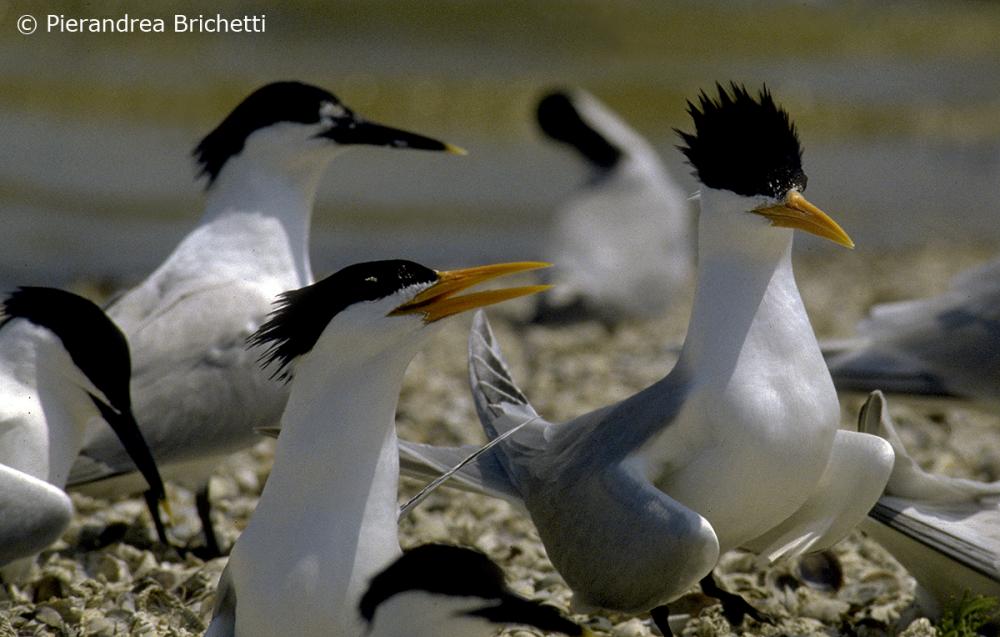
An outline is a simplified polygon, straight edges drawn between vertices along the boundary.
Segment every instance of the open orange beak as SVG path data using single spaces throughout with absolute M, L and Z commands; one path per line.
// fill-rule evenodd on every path
M 773 226 L 784 227 L 799 229 L 830 240 L 848 248 L 854 248 L 854 243 L 848 235 L 834 220 L 808 201 L 797 190 L 790 190 L 786 196 L 784 201 L 781 205 L 758 208 L 750 211 L 768 218 Z
M 511 299 L 536 293 L 549 289 L 552 285 L 537 285 L 489 290 L 456 296 L 461 291 L 488 280 L 516 273 L 548 267 L 552 264 L 541 262 L 513 262 L 438 272 L 439 279 L 435 284 L 418 294 L 411 300 L 390 311 L 389 316 L 418 313 L 423 314 L 425 322 L 430 323 L 469 310 L 494 304 Z

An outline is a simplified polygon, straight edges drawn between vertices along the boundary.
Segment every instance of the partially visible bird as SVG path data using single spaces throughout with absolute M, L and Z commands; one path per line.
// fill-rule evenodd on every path
M 460 149 L 423 136 L 370 122 L 355 114 L 327 90 L 296 82 L 276 82 L 262 87 L 243 100 L 195 149 L 194 156 L 208 184 L 205 210 L 198 225 L 145 281 L 111 303 L 106 310 L 130 339 L 134 362 L 131 389 L 140 426 L 167 478 L 200 488 L 198 501 L 210 554 L 220 553 L 208 517 L 208 476 L 223 458 L 258 441 L 255 428 L 277 424 L 288 396 L 287 387 L 269 380 L 257 367 L 254 353 L 246 350 L 244 340 L 260 326 L 278 294 L 313 282 L 308 248 L 310 221 L 317 187 L 330 159 L 349 148 L 360 145 L 456 152 Z M 134 488 L 131 464 L 114 439 L 100 428 L 91 428 L 68 483 L 92 493 L 122 493 Z
M 37 554 L 60 537 L 70 523 L 73 512 L 72 502 L 63 489 L 72 464 L 80 450 L 87 426 L 107 428 L 128 459 L 148 483 L 150 502 L 165 502 L 165 491 L 154 461 L 133 416 L 129 391 L 130 361 L 128 344 L 121 332 L 95 304 L 67 291 L 40 287 L 22 287 L 5 298 L 0 313 L 0 517 L 0 564 L 5 582 L 23 579 Z
M 958 275 L 948 290 L 938 296 L 878 305 L 872 308 L 870 317 L 857 325 L 858 337 L 839 344 L 829 352 L 829 365 L 835 384 L 842 389 L 868 392 L 877 389 L 887 392 L 936 396 L 953 396 L 1000 404 L 1000 259 Z
M 859 417 L 859 431 L 882 437 L 890 443 L 895 453 L 895 464 L 884 493 L 861 526 L 863 530 L 886 548 L 910 572 L 929 595 L 923 597 L 925 611 L 934 616 L 965 591 L 1000 598 L 1000 481 L 988 483 L 933 474 L 922 469 L 905 449 L 889 413 L 887 402 L 880 391 L 871 394 Z
M 438 544 L 425 544 L 409 550 L 373 578 L 359 605 L 359 610 L 367 626 L 365 634 L 376 637 L 490 637 L 505 625 L 514 624 L 530 626 L 544 632 L 556 632 L 576 637 L 590 636 L 590 631 L 563 617 L 556 608 L 528 600 L 513 592 L 506 584 L 501 568 L 480 552 L 462 547 Z
M 611 323 L 630 318 L 660 317 L 671 304 L 687 294 L 694 270 L 692 214 L 687 196 L 667 171 L 652 145 L 590 93 L 578 89 L 569 91 L 555 91 L 542 98 L 537 107 L 537 121 L 542 131 L 551 139 L 573 148 L 586 163 L 590 176 L 556 212 L 546 253 L 556 265 L 551 274 L 558 285 L 548 295 L 537 297 L 537 320 L 558 322 L 595 318 Z
M 457 294 L 471 286 L 489 279 L 546 266 L 539 263 L 513 263 L 439 272 L 406 260 L 368 262 L 349 266 L 315 284 L 284 294 L 268 321 L 252 336 L 251 343 L 266 348 L 262 359 L 276 377 L 290 379 L 291 390 L 275 452 L 274 465 L 250 523 L 236 543 L 218 588 L 214 617 L 206 636 L 309 635 L 355 636 L 364 628 L 357 606 L 371 578 L 401 555 L 397 535 L 398 462 L 395 413 L 403 376 L 411 360 L 442 319 L 470 309 L 541 291 L 547 286 L 530 286 Z
M 853 245 L 843 229 L 801 195 L 806 183 L 796 129 L 765 88 L 756 96 L 734 84 L 688 106 L 697 131 L 683 134 L 684 151 L 701 182 L 698 242 L 699 267 L 693 311 L 679 361 L 666 377 L 627 399 L 559 424 L 544 421 L 512 380 L 484 315 L 478 314 L 470 338 L 470 379 L 484 433 L 491 439 L 524 422 L 531 423 L 456 474 L 467 486 L 510 498 L 528 510 L 551 561 L 574 592 L 574 603 L 633 613 L 650 611 L 663 632 L 668 632 L 663 607 L 700 580 L 707 591 L 718 591 L 709 575 L 722 551 L 743 547 L 758 553 L 765 562 L 819 550 L 834 544 L 861 521 L 882 492 L 892 467 L 891 445 L 876 436 L 841 430 L 837 396 L 796 286 L 791 263 L 792 229 L 801 229 L 849 247 Z M 440 470 L 456 464 L 469 450 L 403 444 L 404 468 Z M 747 607 L 734 606 L 730 617 L 740 621 Z

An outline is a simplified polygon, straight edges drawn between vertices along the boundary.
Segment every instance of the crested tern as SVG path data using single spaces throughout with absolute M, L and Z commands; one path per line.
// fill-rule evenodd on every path
M 252 344 L 266 348 L 262 360 L 275 377 L 291 380 L 290 396 L 284 412 L 272 470 L 249 525 L 236 542 L 219 585 L 214 617 L 206 635 L 358 635 L 363 627 L 358 605 L 369 579 L 401 555 L 397 535 L 397 486 L 399 474 L 394 415 L 403 377 L 412 358 L 443 318 L 471 309 L 544 290 L 549 286 L 531 286 L 457 294 L 473 285 L 497 277 L 547 266 L 529 261 L 439 272 L 409 261 L 374 261 L 350 266 L 313 285 L 283 294 L 277 308 L 251 339 Z
M 563 321 L 594 317 L 610 323 L 631 317 L 649 318 L 663 313 L 692 280 L 694 263 L 691 215 L 688 198 L 666 169 L 652 145 L 591 94 L 578 90 L 552 92 L 541 99 L 536 109 L 539 127 L 551 139 L 571 147 L 587 162 L 591 176 L 556 213 L 548 256 L 556 265 L 552 273 L 556 286 L 551 293 L 537 298 L 537 321 Z
M 881 392 L 877 391 L 870 395 L 859 416 L 859 431 L 877 435 L 888 441 L 894 450 L 896 461 L 884 493 L 860 528 L 886 548 L 913 576 L 930 597 L 922 600 L 925 611 L 932 616 L 938 615 L 944 605 L 966 591 L 1000 598 L 1000 481 L 988 483 L 933 474 L 922 469 L 904 448 L 888 409 L 888 404 Z
M 437 544 L 425 544 L 409 550 L 372 579 L 369 587 L 361 598 L 359 610 L 367 626 L 365 634 L 376 637 L 490 637 L 506 624 L 528 625 L 544 632 L 557 632 L 572 636 L 589 636 L 590 632 L 562 616 L 556 608 L 528 600 L 511 591 L 505 582 L 502 570 L 484 554 L 468 548 Z
M 310 222 L 317 187 L 330 159 L 354 145 L 369 145 L 462 153 L 461 149 L 424 136 L 374 123 L 357 115 L 324 89 L 296 82 L 277 82 L 261 87 L 240 103 L 193 151 L 202 175 L 208 182 L 205 209 L 198 225 L 145 281 L 111 303 L 106 310 L 130 339 L 134 363 L 131 385 L 135 412 L 144 434 L 167 478 L 202 487 L 198 497 L 209 553 L 220 553 L 207 514 L 207 478 L 222 458 L 259 440 L 254 428 L 277 424 L 288 396 L 287 386 L 269 380 L 257 367 L 254 353 L 245 349 L 245 340 L 263 322 L 277 294 L 313 282 L 308 246 Z M 117 442 L 101 428 L 92 427 L 68 483 L 92 493 L 123 493 L 135 487 L 127 475 L 133 470 Z
M 798 137 L 789 117 L 765 88 L 755 97 L 737 84 L 688 105 L 696 131 L 681 134 L 685 153 L 701 183 L 696 294 L 688 331 L 678 362 L 666 377 L 625 400 L 560 424 L 548 423 L 537 414 L 510 376 L 484 314 L 477 314 L 470 340 L 470 377 L 477 410 L 488 439 L 527 419 L 538 419 L 455 474 L 466 486 L 511 499 L 528 511 L 551 561 L 573 591 L 575 604 L 634 613 L 649 611 L 666 634 L 664 606 L 701 579 L 704 590 L 715 588 L 710 574 L 722 551 L 744 547 L 771 561 L 829 547 L 863 519 L 882 492 L 894 462 L 891 445 L 875 436 L 839 429 L 840 411 L 837 396 L 794 280 L 791 256 L 793 229 L 800 229 L 849 247 L 854 244 L 833 220 L 801 196 L 806 183 Z M 403 470 L 421 475 L 455 465 L 469 450 L 401 443 Z
M 868 391 L 878 389 L 892 393 L 962 397 L 996 404 L 1000 403 L 1000 259 L 957 275 L 947 291 L 934 297 L 876 305 L 868 318 L 858 325 L 859 337 L 840 344 L 829 356 L 829 366 L 835 383 L 841 389 Z
M 27 574 L 36 554 L 60 537 L 69 524 L 73 513 L 72 501 L 63 490 L 72 465 L 82 445 L 87 426 L 107 427 L 148 484 L 150 502 L 165 501 L 165 491 L 154 461 L 133 415 L 129 390 L 130 360 L 128 344 L 122 333 L 94 303 L 69 292 L 51 288 L 22 287 L 5 298 L 0 313 L 0 500 L 0 563 L 5 581 L 20 580 Z M 154 504 L 150 512 L 159 515 Z

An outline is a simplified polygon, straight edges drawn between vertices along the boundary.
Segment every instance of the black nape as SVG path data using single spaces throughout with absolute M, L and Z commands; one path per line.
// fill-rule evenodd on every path
M 542 131 L 552 139 L 566 143 L 577 149 L 590 163 L 599 168 L 608 170 L 616 166 L 622 159 L 623 153 L 582 118 L 569 93 L 558 91 L 549 94 L 541 99 L 537 107 L 537 120 Z
M 227 160 L 242 151 L 247 137 L 255 131 L 280 122 L 309 124 L 319 122 L 321 118 L 321 109 L 325 103 L 336 106 L 343 117 L 354 117 L 332 93 L 321 88 L 295 81 L 284 81 L 268 84 L 258 89 L 246 98 L 211 132 L 203 138 L 192 153 L 200 169 L 199 176 L 207 176 L 209 186 L 213 183 Z
M 356 303 L 381 299 L 412 285 L 433 283 L 439 279 L 436 272 L 412 261 L 400 260 L 387 260 L 361 263 L 348 266 L 316 283 L 281 295 L 267 321 L 248 340 L 248 346 L 268 346 L 259 359 L 264 367 L 276 362 L 278 366 L 271 377 L 286 380 L 290 378 L 289 364 L 297 357 L 310 351 L 329 322 L 344 309 Z

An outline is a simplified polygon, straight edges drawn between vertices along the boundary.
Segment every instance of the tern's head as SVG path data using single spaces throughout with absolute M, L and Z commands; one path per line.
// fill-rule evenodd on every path
M 542 131 L 553 140 L 565 143 L 576 149 L 594 168 L 601 170 L 611 170 L 623 159 L 624 153 L 621 147 L 622 138 L 626 132 L 634 136 L 621 121 L 597 100 L 585 92 L 578 90 L 573 91 L 559 90 L 547 94 L 538 103 L 536 113 L 538 123 Z
M 261 360 L 264 365 L 276 364 L 275 375 L 286 379 L 290 377 L 289 365 L 299 357 L 309 353 L 323 340 L 336 350 L 336 358 L 341 361 L 368 361 L 388 351 L 412 354 L 430 331 L 426 329 L 442 319 L 465 311 L 544 290 L 550 286 L 540 285 L 498 289 L 459 295 L 462 290 L 493 278 L 549 266 L 545 263 L 529 262 L 507 263 L 440 272 L 407 260 L 388 260 L 361 263 L 349 266 L 316 283 L 281 295 L 270 318 L 248 341 L 251 346 L 266 346 Z
M 369 634 L 380 637 L 401 636 L 493 635 L 502 626 L 513 624 L 532 626 L 544 632 L 556 632 L 574 636 L 586 635 L 590 632 L 562 616 L 556 608 L 527 600 L 513 593 L 507 586 L 501 569 L 486 556 L 472 549 L 436 544 L 428 544 L 412 549 L 372 579 L 369 589 L 362 597 L 358 608 L 369 629 Z
M 23 319 L 52 333 L 59 341 L 75 367 L 79 369 L 88 385 L 84 389 L 98 400 L 119 412 L 129 411 L 131 407 L 129 384 L 131 369 L 129 349 L 125 337 L 100 308 L 90 301 L 66 291 L 41 287 L 22 287 L 9 295 L 3 304 L 4 319 L 0 329 L 16 319 Z
M 681 149 L 694 169 L 694 174 L 702 185 L 703 215 L 709 207 L 721 208 L 723 212 L 749 212 L 772 226 L 801 229 L 848 247 L 854 246 L 848 235 L 830 218 L 802 196 L 808 181 L 801 162 L 802 151 L 795 127 L 786 111 L 775 103 L 765 86 L 755 98 L 743 87 L 733 83 L 728 90 L 717 83 L 717 98 L 702 92 L 697 103 L 687 102 L 695 129 L 694 133 L 678 132 L 685 144 Z M 706 200 L 710 198 L 714 206 L 708 206 Z
M 9 295 L 2 305 L 3 320 L 0 324 L 0 336 L 16 321 L 23 320 L 55 337 L 61 347 L 51 348 L 55 341 L 37 334 L 33 336 L 38 347 L 51 350 L 40 355 L 46 358 L 38 364 L 48 366 L 52 374 L 37 378 L 39 382 L 71 383 L 88 395 L 100 414 L 114 430 L 157 498 L 164 498 L 163 485 L 148 447 L 140 432 L 132 412 L 129 386 L 131 375 L 130 353 L 125 336 L 97 305 L 77 295 L 59 289 L 40 287 L 22 287 Z
M 355 114 L 330 93 L 320 88 L 299 82 L 275 82 L 259 88 L 244 100 L 210 133 L 198 144 L 193 153 L 210 186 L 230 161 L 239 158 L 266 163 L 276 170 L 301 171 L 317 166 L 321 168 L 340 149 L 353 145 L 368 145 L 464 153 L 461 149 L 428 137 L 368 121 Z

